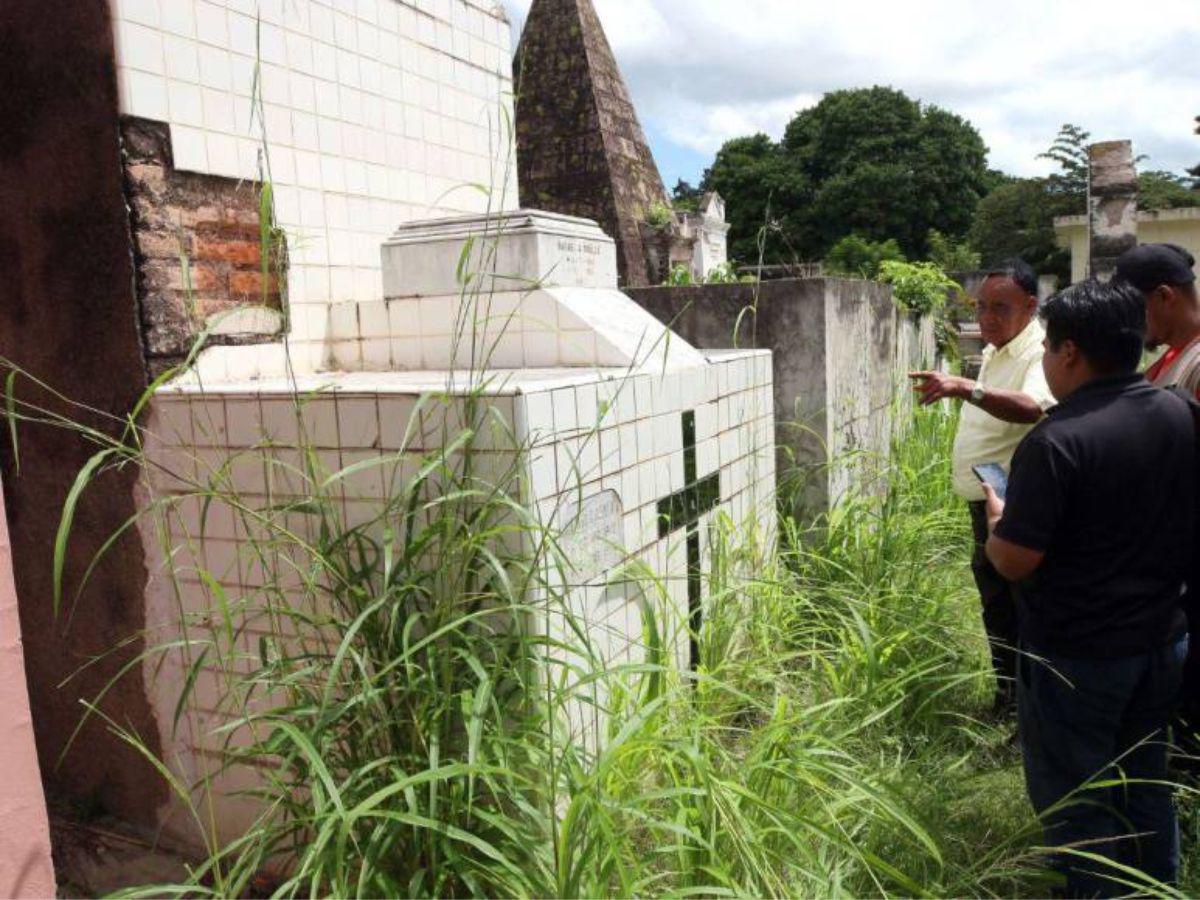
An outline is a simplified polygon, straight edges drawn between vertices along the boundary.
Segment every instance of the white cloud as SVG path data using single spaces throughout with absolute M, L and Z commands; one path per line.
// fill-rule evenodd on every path
M 1020 175 L 1042 172 L 1048 165 L 1036 159 L 1064 121 L 1077 123 L 1099 139 L 1132 138 L 1137 152 L 1150 154 L 1149 166 L 1177 170 L 1200 162 L 1200 139 L 1192 135 L 1193 117 L 1200 113 L 1200 21 L 1195 0 L 1146 0 L 1134 6 L 1123 0 L 833 0 L 593 0 L 645 124 L 678 145 L 711 156 L 727 138 L 761 130 L 778 137 L 794 113 L 832 89 L 887 84 L 964 116 L 978 127 L 991 150 L 991 165 Z M 504 0 L 518 25 L 531 0 Z

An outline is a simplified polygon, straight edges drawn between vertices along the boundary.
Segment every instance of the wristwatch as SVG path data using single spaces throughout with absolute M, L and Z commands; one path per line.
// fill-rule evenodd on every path
M 980 383 L 976 383 L 975 387 L 972 390 L 969 398 L 971 403 L 977 406 L 981 404 L 986 397 L 987 389 Z

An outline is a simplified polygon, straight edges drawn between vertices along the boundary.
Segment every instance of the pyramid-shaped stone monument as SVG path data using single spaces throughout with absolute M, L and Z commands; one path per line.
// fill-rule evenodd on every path
M 634 288 L 652 282 L 642 238 L 643 226 L 655 205 L 669 206 L 668 198 L 629 94 L 591 0 L 533 0 L 514 62 L 518 166 L 522 205 L 595 220 L 617 242 L 620 283 Z

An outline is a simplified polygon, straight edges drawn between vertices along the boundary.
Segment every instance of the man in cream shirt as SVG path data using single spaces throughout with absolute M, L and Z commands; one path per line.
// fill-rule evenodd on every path
M 980 289 L 977 304 L 980 329 L 986 345 L 979 381 L 935 372 L 912 373 L 922 406 L 953 398 L 964 402 L 953 453 L 954 490 L 968 503 L 976 544 L 971 566 L 981 598 L 984 626 L 988 636 L 996 679 L 996 710 L 1007 714 L 1014 706 L 1018 609 L 1013 586 L 994 569 L 984 550 L 988 536 L 985 494 L 971 467 L 997 462 L 1007 471 L 1018 444 L 1055 402 L 1046 382 L 1042 367 L 1045 333 L 1037 317 L 1037 277 L 1029 265 L 1015 258 L 990 271 Z

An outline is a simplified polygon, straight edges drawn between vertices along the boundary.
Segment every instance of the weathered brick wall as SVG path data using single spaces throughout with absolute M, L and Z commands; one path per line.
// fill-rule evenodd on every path
M 652 283 L 640 229 L 653 203 L 667 203 L 667 196 L 631 99 L 591 0 L 534 0 L 514 62 L 519 187 L 523 206 L 595 219 L 618 244 L 618 263 L 622 284 L 641 287 Z
M 229 313 L 256 306 L 282 312 L 283 300 L 280 287 L 285 251 L 272 228 L 264 240 L 259 184 L 216 176 L 178 171 L 174 167 L 167 124 L 128 116 L 122 118 L 123 160 L 137 278 L 139 308 L 146 359 L 152 375 L 183 360 L 207 325 L 214 327 L 209 342 L 240 343 L 272 341 L 279 336 L 281 316 L 232 317 Z M 263 244 L 269 249 L 267 267 L 263 265 Z

